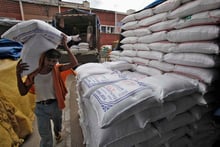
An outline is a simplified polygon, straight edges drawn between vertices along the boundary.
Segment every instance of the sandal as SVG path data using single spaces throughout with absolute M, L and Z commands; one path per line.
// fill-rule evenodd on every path
M 62 133 L 58 133 L 58 136 L 57 134 L 55 138 L 56 140 L 57 145 L 59 143 L 63 140 L 63 138 L 61 134 Z

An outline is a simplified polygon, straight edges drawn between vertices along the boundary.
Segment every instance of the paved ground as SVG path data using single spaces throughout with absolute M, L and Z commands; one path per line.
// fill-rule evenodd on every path
M 55 146 L 53 147 L 84 147 L 83 143 L 83 139 L 80 126 L 79 125 L 78 106 L 76 102 L 75 83 L 75 79 L 73 76 L 69 76 L 67 79 L 67 86 L 69 90 L 69 92 L 66 99 L 66 108 L 64 109 L 63 116 L 63 132 L 64 139 L 61 143 L 53 145 Z M 37 128 L 37 124 L 35 120 L 33 123 L 33 134 L 32 134 L 26 139 L 24 143 L 21 147 L 30 147 L 34 145 L 35 147 L 39 147 L 39 143 L 40 139 Z

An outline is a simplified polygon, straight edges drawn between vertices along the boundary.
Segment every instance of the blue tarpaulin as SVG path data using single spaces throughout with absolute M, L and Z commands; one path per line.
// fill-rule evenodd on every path
M 20 58 L 21 52 L 23 45 L 17 42 L 6 39 L 0 39 L 0 59 L 4 59 L 9 58 L 9 59 L 18 60 L 16 59 Z
M 167 0 L 156 0 L 146 6 L 142 9 L 134 13 L 137 13 L 146 9 L 152 8 L 155 7 L 160 4 L 166 1 Z

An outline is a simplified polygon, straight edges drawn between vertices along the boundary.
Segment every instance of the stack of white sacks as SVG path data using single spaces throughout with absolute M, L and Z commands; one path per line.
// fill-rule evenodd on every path
M 80 122 L 83 131 L 84 141 L 87 147 L 211 147 L 219 137 L 220 133 L 219 127 L 215 124 L 212 118 L 213 110 L 216 110 L 216 100 L 218 92 L 217 86 L 219 78 L 218 68 L 219 64 L 219 47 L 216 41 L 219 37 L 220 8 L 220 0 L 169 0 L 153 8 L 146 9 L 134 14 L 129 15 L 122 20 L 124 24 L 122 27 L 125 31 L 121 33 L 125 38 L 121 40 L 123 51 L 121 52 L 113 51 L 111 55 L 112 62 L 98 63 L 89 63 L 82 65 L 76 69 L 77 73 L 77 86 Z
M 74 45 L 70 47 L 72 53 L 76 54 L 81 53 L 87 53 L 89 50 L 89 44 L 85 42 L 81 42 L 77 45 Z

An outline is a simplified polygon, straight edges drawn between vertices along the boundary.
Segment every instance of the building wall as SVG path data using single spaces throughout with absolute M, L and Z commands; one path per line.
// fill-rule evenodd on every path
M 24 0 L 22 2 L 24 18 L 24 20 L 34 19 L 38 19 L 43 20 L 48 22 L 51 21 L 54 15 L 59 12 L 58 2 L 56 6 L 56 0 L 55 2 L 54 0 L 55 4 L 52 5 L 44 3 L 43 4 L 39 2 L 31 3 L 26 0 L 24 3 Z M 1 5 L 0 13 L 0 17 L 6 17 L 15 19 L 20 20 L 22 20 L 22 17 L 20 9 L 19 1 L 17 0 L 0 0 L 0 7 Z M 114 11 L 110 11 L 97 9 L 92 9 L 92 12 L 97 14 L 100 20 L 101 25 L 117 26 L 117 28 L 120 28 L 120 20 L 124 18 L 127 14 L 121 14 Z M 112 33 L 100 33 L 100 47 L 103 45 L 112 45 L 115 40 L 116 42 L 119 38 L 119 34 L 120 32 Z M 74 5 L 71 8 L 69 4 L 63 5 L 65 4 L 60 4 L 60 10 L 61 12 L 65 11 L 74 7 Z M 78 7 L 82 5 L 78 4 L 75 7 Z M 86 8 L 85 9 L 89 11 L 89 10 L 90 9 Z
M 1 5 L 0 12 L 0 17 L 7 17 L 16 19 L 20 20 L 22 19 L 21 17 L 19 3 L 15 1 L 9 0 L 0 0 L 0 7 Z

